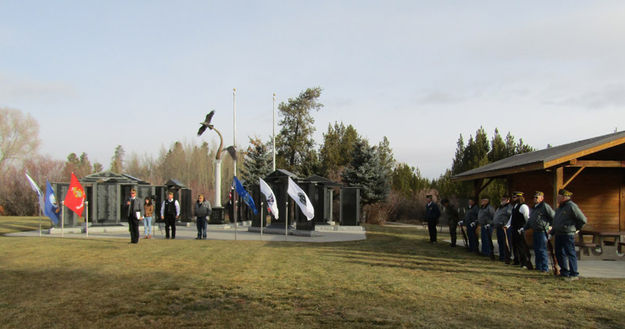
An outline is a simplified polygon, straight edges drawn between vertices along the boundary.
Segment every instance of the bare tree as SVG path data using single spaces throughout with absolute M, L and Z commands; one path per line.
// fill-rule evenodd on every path
M 0 171 L 5 170 L 6 164 L 14 160 L 22 160 L 36 152 L 40 144 L 39 135 L 39 126 L 36 120 L 29 114 L 24 115 L 21 111 L 7 108 L 0 108 Z

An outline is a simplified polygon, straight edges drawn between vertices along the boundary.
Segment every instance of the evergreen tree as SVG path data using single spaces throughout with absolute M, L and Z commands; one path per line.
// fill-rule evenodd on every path
M 259 178 L 265 178 L 272 170 L 272 156 L 269 150 L 267 143 L 263 143 L 259 138 L 250 138 L 249 139 L 250 144 L 245 155 L 245 159 L 241 173 L 241 177 L 244 181 L 244 184 L 246 188 L 259 185 Z
M 346 126 L 341 122 L 340 124 L 335 122 L 334 126 L 328 124 L 328 131 L 323 136 L 323 143 L 319 150 L 320 170 L 321 175 L 334 180 L 340 180 L 341 174 L 345 166 L 349 164 L 351 160 L 351 155 L 356 141 L 359 137 L 355 128 L 351 125 Z
M 429 187 L 430 183 L 428 179 L 421 176 L 419 169 L 412 167 L 405 163 L 399 163 L 394 169 L 392 175 L 392 189 L 400 193 L 403 197 L 408 198 L 413 197 L 418 192 Z
M 349 166 L 343 171 L 343 181 L 349 185 L 361 187 L 361 198 L 363 205 L 372 204 L 384 200 L 390 191 L 390 176 L 385 174 L 380 159 L 380 154 L 376 147 L 371 147 L 366 140 L 362 139 L 356 142 L 352 155 L 352 160 Z
M 114 154 L 111 160 L 110 171 L 111 171 L 115 173 L 122 173 L 124 168 L 123 165 L 125 152 L 122 146 L 118 145 L 115 149 Z

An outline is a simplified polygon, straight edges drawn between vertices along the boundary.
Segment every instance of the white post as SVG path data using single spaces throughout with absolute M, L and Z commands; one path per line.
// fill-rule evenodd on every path
M 86 208 L 85 211 L 86 211 L 85 218 L 85 227 L 86 237 L 88 237 L 88 209 L 89 211 L 88 205 L 88 201 L 85 201 Z
M 237 218 L 236 214 L 235 212 L 233 216 L 234 218 L 235 232 L 234 239 L 237 240 L 237 235 L 238 227 L 236 218 Z M 239 201 L 238 200 L 237 198 L 236 200 L 233 192 L 233 198 L 234 202 L 233 203 L 234 211 L 236 212 L 237 208 L 238 209 L 237 205 Z
M 236 88 L 233 88 L 233 146 L 236 151 L 237 146 L 236 145 Z M 237 176 L 237 162 L 238 161 L 234 160 L 234 176 Z
M 220 207 L 222 206 L 221 201 L 221 159 L 215 159 L 215 207 Z
M 276 169 L 276 154 L 275 135 L 275 109 L 276 95 L 277 94 L 273 93 L 273 112 L 272 110 L 273 116 L 272 126 L 273 132 L 273 138 L 272 136 L 273 144 L 273 171 L 277 170 Z
M 64 236 L 64 211 L 65 213 L 64 207 L 64 201 L 62 201 L 62 205 L 61 220 L 61 233 L 62 239 Z
M 260 205 L 260 236 L 261 242 L 263 239 L 263 218 L 264 220 L 263 211 L 263 203 L 261 200 Z
M 285 241 L 288 241 L 288 211 L 289 213 L 288 205 L 288 201 L 286 202 L 285 217 Z

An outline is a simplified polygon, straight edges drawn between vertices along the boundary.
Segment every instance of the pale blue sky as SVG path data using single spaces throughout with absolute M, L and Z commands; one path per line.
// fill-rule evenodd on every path
M 62 160 L 70 153 L 87 152 L 92 162 L 98 161 L 108 167 L 114 148 L 121 143 L 128 153 L 157 155 L 162 146 L 168 147 L 176 140 L 197 141 L 195 134 L 201 118 L 211 109 L 216 109 L 214 123 L 223 131 L 227 146 L 232 140 L 232 88 L 237 88 L 237 144 L 246 147 L 248 135 L 267 139 L 271 135 L 272 93 L 276 92 L 281 102 L 309 87 L 321 86 L 323 109 L 315 114 L 318 144 L 329 123 L 337 121 L 351 124 L 374 144 L 387 135 L 397 160 L 419 168 L 426 177 L 435 178 L 450 166 L 460 132 L 466 137 L 482 125 L 491 137 L 496 126 L 504 134 L 509 131 L 537 149 L 625 129 L 625 3 L 618 1 L 526 1 L 515 3 L 496 1 L 43 1 L 0 1 L 0 106 L 18 109 L 33 115 L 41 124 L 42 152 Z

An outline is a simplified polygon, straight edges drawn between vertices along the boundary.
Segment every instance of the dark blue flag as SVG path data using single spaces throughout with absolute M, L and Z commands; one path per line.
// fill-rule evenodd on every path
M 44 214 L 50 218 L 54 225 L 57 225 L 59 218 L 60 209 L 57 203 L 54 192 L 49 182 L 50 181 L 46 181 L 47 185 L 45 199 Z
M 258 213 L 253 199 L 249 193 L 245 190 L 241 183 L 237 178 L 238 177 L 234 176 L 235 190 L 236 188 L 237 193 L 244 202 L 246 204 L 250 207 L 255 215 Z

